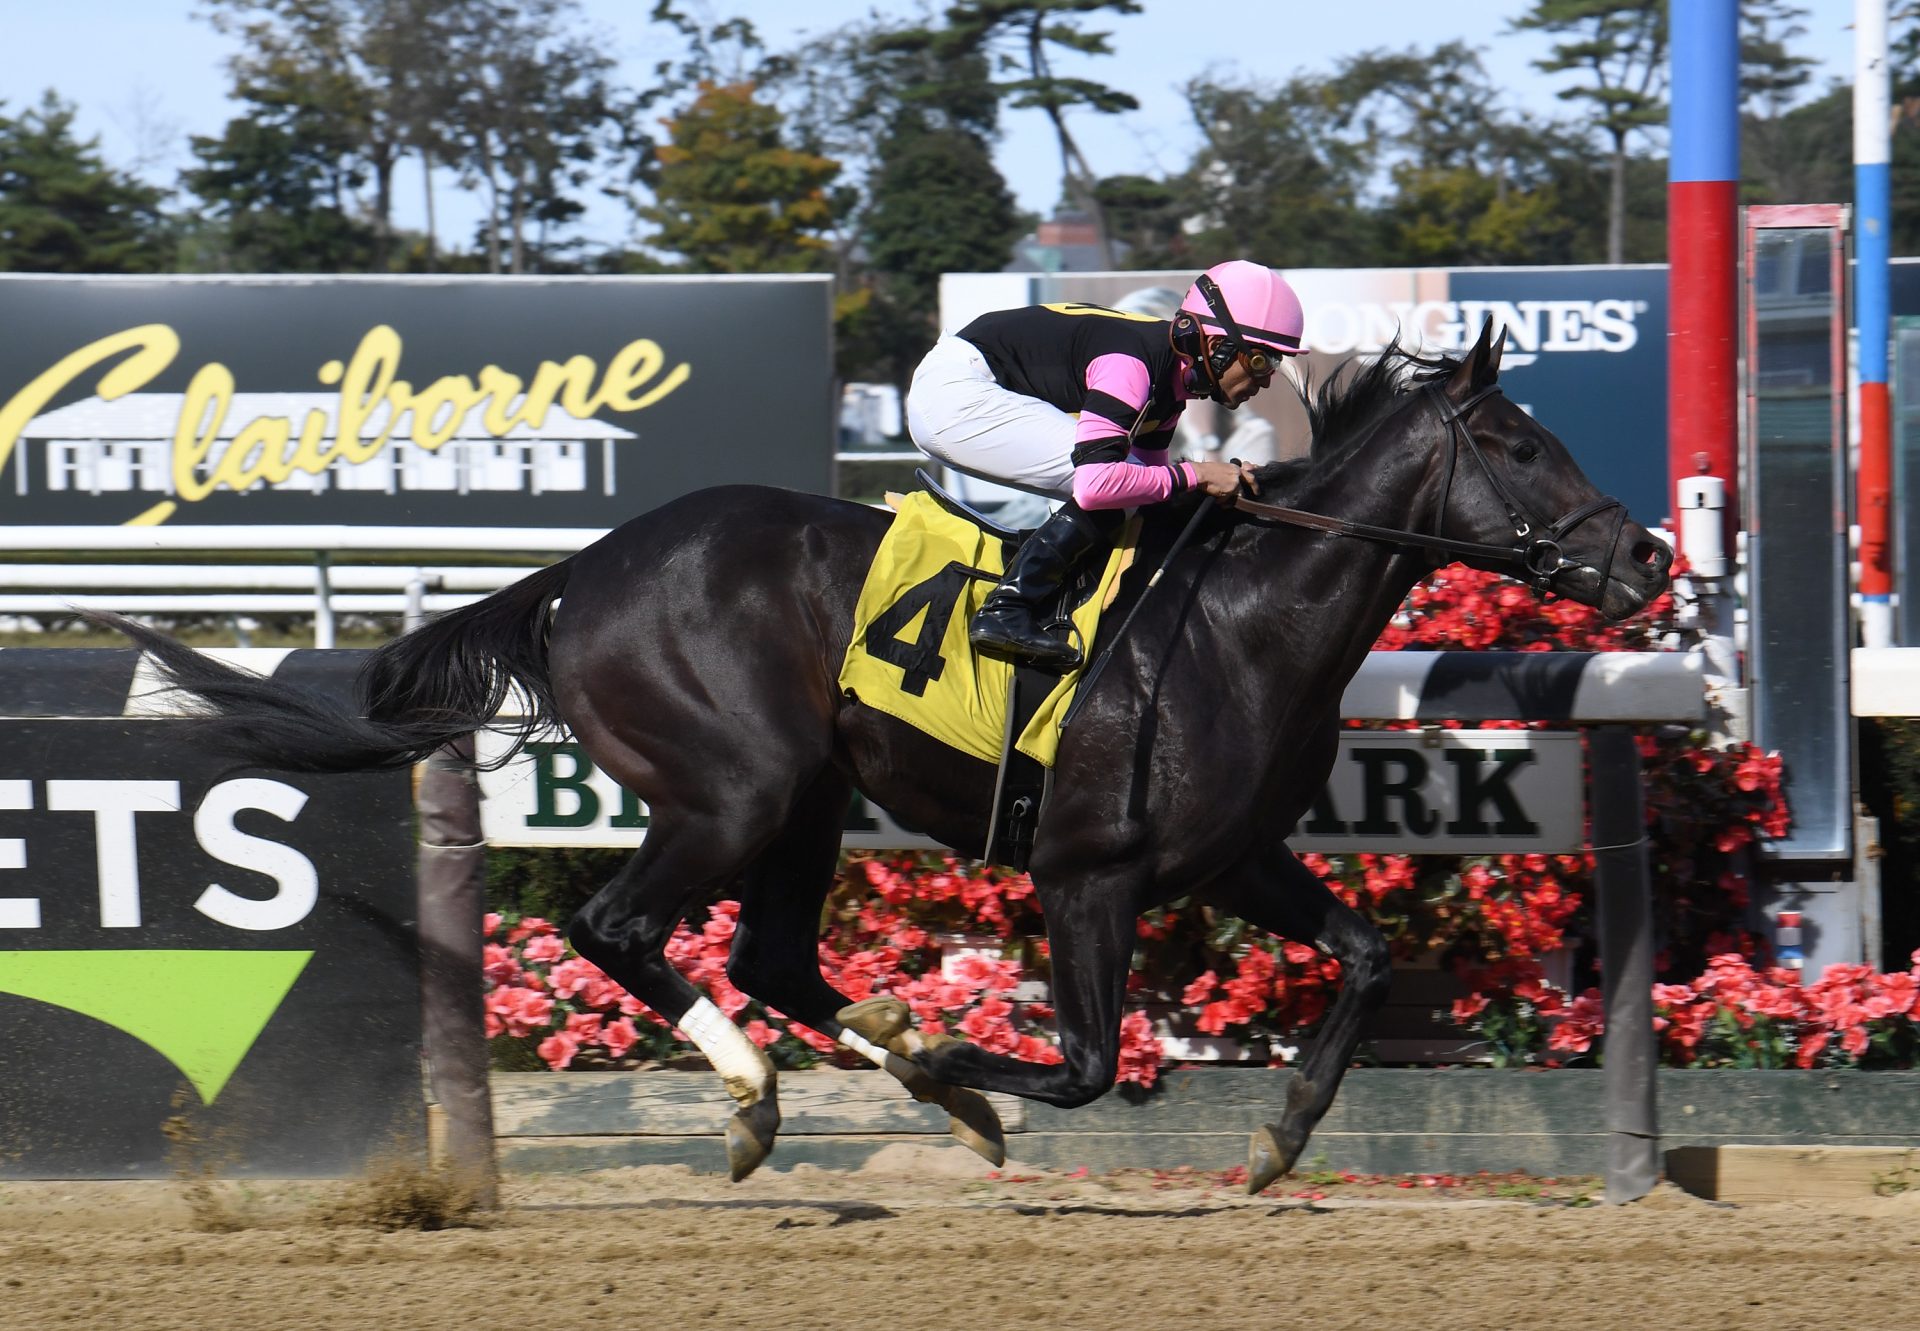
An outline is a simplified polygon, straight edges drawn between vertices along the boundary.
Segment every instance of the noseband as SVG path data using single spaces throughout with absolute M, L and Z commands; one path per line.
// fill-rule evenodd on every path
M 1543 527 L 1493 469 L 1465 419 L 1471 409 L 1500 390 L 1497 384 L 1483 388 L 1454 407 L 1434 384 L 1424 390 L 1448 431 L 1446 476 L 1436 502 L 1432 535 L 1352 521 L 1238 497 L 1234 506 L 1249 515 L 1332 534 L 1348 536 L 1470 561 L 1499 571 L 1543 592 L 1555 592 L 1554 581 L 1561 573 L 1584 566 L 1563 557 L 1562 543 L 1577 526 L 1608 509 L 1618 510 L 1604 568 L 1600 569 L 1602 589 L 1606 586 L 1627 515 L 1622 501 L 1602 495 L 1584 503 Z M 1498 545 L 1461 541 L 1440 536 L 1462 441 L 1499 498 L 1516 533 L 1513 545 Z

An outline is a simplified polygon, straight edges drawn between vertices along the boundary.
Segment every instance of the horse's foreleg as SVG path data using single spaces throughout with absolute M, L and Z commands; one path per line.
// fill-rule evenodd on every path
M 1111 1088 L 1117 1075 L 1125 989 L 1135 943 L 1136 896 L 1125 883 L 1080 881 L 1061 887 L 1050 880 L 1038 884 L 1051 948 L 1052 996 L 1063 1061 L 1055 1065 L 1027 1062 L 959 1041 L 932 1043 L 914 1058 L 937 1081 L 985 1090 L 1008 1093 L 1062 1107 L 1076 1107 L 1091 1102 Z
M 742 881 L 738 922 L 727 969 L 734 985 L 787 1016 L 817 1030 L 892 1073 L 918 1098 L 946 1109 L 954 1138 L 996 1165 L 1004 1163 L 1004 1133 L 992 1106 L 976 1092 L 936 1083 L 896 1047 L 911 1021 L 905 1005 L 894 998 L 870 999 L 856 1005 L 827 981 L 820 968 L 818 945 L 822 906 L 833 884 L 850 784 L 836 771 L 829 768 L 797 803 L 784 831 L 756 860 Z
M 1290 1081 L 1283 1117 L 1255 1132 L 1250 1147 L 1247 1189 L 1254 1194 L 1291 1169 L 1334 1097 L 1369 1015 L 1385 1000 L 1390 981 L 1390 960 L 1386 942 L 1370 922 L 1346 905 L 1286 847 L 1251 856 L 1202 891 L 1202 898 L 1261 928 L 1296 941 L 1310 943 L 1337 958 L 1342 966 L 1341 988 L 1311 1050 Z
M 739 1107 L 726 1128 L 730 1174 L 736 1182 L 753 1171 L 770 1153 L 780 1121 L 775 1071 L 770 1060 L 721 1010 L 675 970 L 665 957 L 665 946 L 688 909 L 737 875 L 740 858 L 724 834 L 695 822 L 681 821 L 655 806 L 647 840 L 629 863 L 575 915 L 567 931 L 576 950 L 679 1029 L 707 1056 Z

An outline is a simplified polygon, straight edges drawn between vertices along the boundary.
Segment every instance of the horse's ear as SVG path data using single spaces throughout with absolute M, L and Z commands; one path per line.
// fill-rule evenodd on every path
M 1490 316 L 1484 320 L 1481 332 L 1476 342 L 1453 373 L 1449 377 L 1444 388 L 1445 393 L 1455 401 L 1463 401 L 1474 392 L 1493 382 L 1497 376 L 1501 352 L 1504 346 L 1505 330 L 1503 326 L 1498 347 L 1494 344 L 1492 320 Z

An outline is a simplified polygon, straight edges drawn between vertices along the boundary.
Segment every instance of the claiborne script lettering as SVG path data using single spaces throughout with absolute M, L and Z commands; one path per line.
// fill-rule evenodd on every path
M 241 424 L 210 469 L 202 469 L 228 431 L 228 419 L 237 385 L 229 367 L 214 361 L 198 367 L 185 392 L 173 439 L 171 474 L 177 502 L 195 503 L 223 487 L 240 492 L 257 482 L 278 483 L 297 472 L 319 475 L 336 459 L 363 464 L 389 446 L 394 427 L 408 418 L 410 440 L 423 450 L 436 450 L 451 439 L 471 410 L 481 407 L 484 426 L 497 439 L 521 424 L 538 431 L 556 402 L 575 417 L 588 419 L 602 406 L 618 413 L 645 410 L 684 385 L 692 370 L 686 361 L 669 367 L 660 344 L 645 338 L 624 343 L 608 360 L 605 370 L 586 354 L 539 364 L 529 381 L 496 365 L 484 365 L 475 375 L 449 374 L 418 388 L 401 376 L 402 340 L 394 328 L 379 324 L 366 332 L 348 360 L 328 360 L 316 370 L 319 382 L 338 391 L 337 421 L 321 410 L 309 410 L 301 421 L 263 415 Z M 58 396 L 103 366 L 93 391 L 109 401 L 144 387 L 175 361 L 181 342 L 173 328 L 156 322 L 116 332 L 69 353 L 22 388 L 0 410 L 0 469 L 5 467 L 26 426 Z

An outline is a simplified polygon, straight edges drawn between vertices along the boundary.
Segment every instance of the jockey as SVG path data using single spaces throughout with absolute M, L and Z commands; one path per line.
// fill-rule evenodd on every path
M 1187 400 L 1205 396 L 1233 411 L 1270 383 L 1282 357 L 1302 354 L 1303 313 L 1298 297 L 1279 273 L 1253 262 L 1233 261 L 1212 267 L 1194 282 L 1171 322 L 1074 302 L 988 313 L 937 342 L 915 371 L 907 403 L 908 429 L 917 448 L 961 472 L 1066 502 L 1025 541 L 969 627 L 976 650 L 1064 673 L 1082 660 L 1077 648 L 1043 631 L 1039 619 L 1082 558 L 1111 540 L 1127 508 L 1164 501 L 1196 488 L 1225 503 L 1244 482 L 1254 489 L 1251 466 L 1214 461 L 1167 463 L 1172 432 Z

